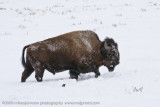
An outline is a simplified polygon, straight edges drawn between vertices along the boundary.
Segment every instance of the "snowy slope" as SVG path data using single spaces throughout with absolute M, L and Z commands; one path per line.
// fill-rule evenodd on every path
M 36 105 L 31 104 L 28 106 L 44 106 L 54 104 L 51 106 L 82 106 L 81 103 L 69 104 L 65 104 L 65 102 L 99 102 L 99 104 L 82 104 L 86 107 L 92 107 L 96 106 L 101 107 L 160 107 L 160 72 L 159 68 L 160 62 L 160 6 L 160 0 L 0 0 L 0 75 L 0 106 L 2 107 L 8 105 L 2 103 L 7 101 L 16 102 L 53 102 L 43 105 L 38 104 Z M 94 73 L 89 73 L 84 75 L 80 75 L 78 81 L 70 79 L 67 71 L 53 75 L 47 71 L 45 71 L 43 81 L 42 83 L 35 82 L 34 73 L 29 77 L 25 83 L 20 83 L 21 73 L 23 72 L 23 68 L 21 65 L 21 60 L 22 49 L 25 45 L 59 35 L 68 32 L 76 30 L 85 30 L 87 29 L 95 31 L 103 41 L 106 36 L 114 38 L 119 45 L 120 57 L 120 64 L 116 67 L 114 72 L 109 73 L 106 67 L 100 67 L 101 76 L 98 78 L 94 78 Z M 11 105 L 17 107 L 18 104 L 13 104 Z M 66 86 L 62 88 L 62 84 L 66 84 Z

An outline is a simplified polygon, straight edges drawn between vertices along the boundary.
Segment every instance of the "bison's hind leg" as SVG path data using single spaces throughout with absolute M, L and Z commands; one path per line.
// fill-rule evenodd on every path
M 77 73 L 76 70 L 71 70 L 69 71 L 70 77 L 71 79 L 75 79 L 78 80 L 78 75 L 81 73 Z
M 38 82 L 41 82 L 43 78 L 44 71 L 45 69 L 43 65 L 40 61 L 36 60 L 31 56 L 28 57 L 28 58 L 31 64 L 34 69 L 35 73 L 35 77 Z
M 40 64 L 40 65 L 35 68 L 35 77 L 38 82 L 41 82 L 43 78 L 44 70 L 45 70 L 43 66 L 43 65 Z
M 24 72 L 22 73 L 21 82 L 25 82 L 28 77 L 32 74 L 34 70 L 30 63 L 28 62 L 27 61 L 26 66 Z
M 35 77 L 38 82 L 41 82 L 43 78 L 44 71 L 45 69 L 42 63 L 38 61 L 32 61 L 32 65 L 35 71 Z

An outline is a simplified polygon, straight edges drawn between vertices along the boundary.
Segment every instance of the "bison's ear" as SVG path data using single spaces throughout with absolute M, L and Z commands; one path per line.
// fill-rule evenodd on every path
M 111 48 L 107 42 L 106 40 L 104 43 L 104 47 L 108 52 Z

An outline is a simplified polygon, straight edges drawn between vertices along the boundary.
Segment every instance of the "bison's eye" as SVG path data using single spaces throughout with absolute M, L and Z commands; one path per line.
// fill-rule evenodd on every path
M 110 47 L 113 45 L 109 44 L 107 45 Z

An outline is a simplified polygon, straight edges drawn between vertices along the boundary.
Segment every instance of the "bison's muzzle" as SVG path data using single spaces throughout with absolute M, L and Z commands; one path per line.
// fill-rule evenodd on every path
M 108 68 L 109 72 L 113 72 L 114 71 L 114 67 L 110 67 Z

